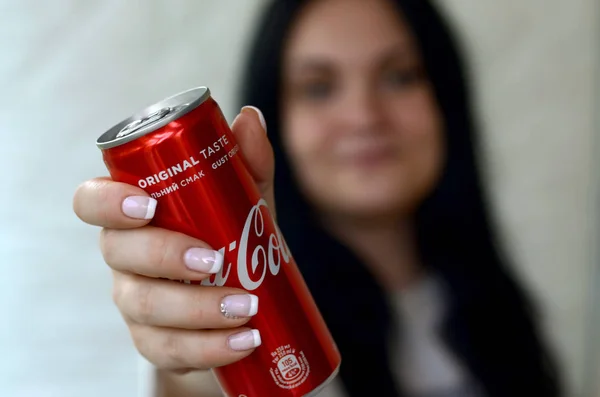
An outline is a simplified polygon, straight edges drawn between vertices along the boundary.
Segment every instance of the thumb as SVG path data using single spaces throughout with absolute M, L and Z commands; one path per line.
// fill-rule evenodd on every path
M 232 124 L 231 129 L 240 148 L 245 165 L 258 187 L 261 195 L 266 201 L 273 215 L 276 216 L 275 207 L 273 186 L 274 172 L 274 156 L 272 147 L 266 134 L 266 125 L 261 111 L 255 107 L 245 106 L 241 111 Z

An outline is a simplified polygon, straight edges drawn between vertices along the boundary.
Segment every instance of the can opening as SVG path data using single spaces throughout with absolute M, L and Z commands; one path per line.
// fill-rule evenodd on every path
M 96 144 L 101 150 L 104 150 L 119 146 L 152 132 L 187 114 L 199 106 L 210 97 L 210 90 L 206 87 L 196 87 L 169 97 L 144 108 L 114 126 L 105 132 L 97 139 Z
M 176 108 L 166 107 L 156 111 L 141 119 L 135 120 L 124 127 L 123 127 L 115 137 L 120 138 L 126 136 L 142 128 L 150 125 L 166 117 L 175 110 L 178 110 L 182 107 L 180 106 Z

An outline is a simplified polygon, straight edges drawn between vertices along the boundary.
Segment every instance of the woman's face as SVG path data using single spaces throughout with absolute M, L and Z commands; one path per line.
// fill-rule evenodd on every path
M 392 4 L 385 0 L 315 0 L 305 8 L 293 27 L 286 46 L 283 71 L 283 138 L 285 147 L 302 190 L 316 207 L 324 212 L 355 216 L 383 216 L 408 215 L 431 190 L 437 181 L 443 161 L 443 137 L 441 116 L 430 85 L 425 75 L 418 50 L 407 26 Z

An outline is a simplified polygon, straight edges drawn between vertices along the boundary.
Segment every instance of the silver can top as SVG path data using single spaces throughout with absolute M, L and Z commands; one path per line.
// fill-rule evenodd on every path
M 112 127 L 98 138 L 96 145 L 102 150 L 119 146 L 152 132 L 164 126 L 170 122 L 181 117 L 194 109 L 210 97 L 210 90 L 206 87 L 196 87 L 167 98 L 143 109 Z

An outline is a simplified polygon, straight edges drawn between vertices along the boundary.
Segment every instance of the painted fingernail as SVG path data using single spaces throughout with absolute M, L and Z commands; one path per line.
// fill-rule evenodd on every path
M 223 264 L 223 256 L 220 252 L 204 248 L 190 248 L 185 253 L 184 258 L 184 262 L 187 268 L 194 271 L 206 273 L 217 273 L 221 268 Z
M 229 346 L 232 350 L 238 351 L 242 351 L 251 349 L 257 347 L 261 345 L 261 339 L 259 331 L 255 329 L 247 331 L 232 335 L 228 338 L 228 342 Z
M 259 120 L 266 134 L 267 131 L 267 128 L 266 121 L 263 114 L 257 107 L 253 106 L 245 106 L 242 108 L 242 112 L 245 109 L 251 109 L 256 112 L 259 118 Z
M 258 298 L 256 295 L 248 294 L 241 294 L 237 295 L 226 296 L 222 301 L 220 305 L 220 310 L 223 315 L 228 318 L 249 317 L 254 316 L 258 310 Z
M 125 215 L 132 218 L 139 219 L 149 219 L 153 218 L 155 213 L 157 202 L 154 198 L 143 196 L 131 196 L 126 198 L 122 203 L 122 210 Z

